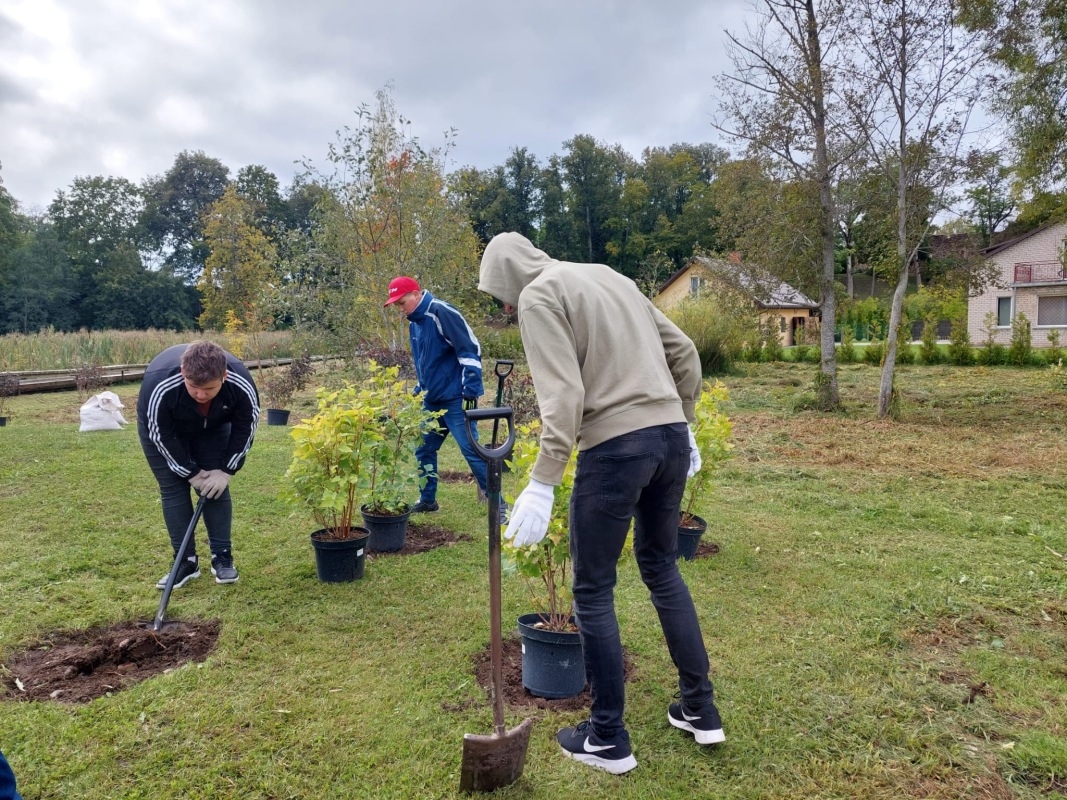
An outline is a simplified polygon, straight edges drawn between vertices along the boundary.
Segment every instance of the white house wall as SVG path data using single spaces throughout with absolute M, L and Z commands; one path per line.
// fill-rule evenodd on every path
M 1024 313 L 1031 323 L 1033 348 L 1048 347 L 1048 332 L 1054 328 L 1061 330 L 1061 344 L 1067 344 L 1067 326 L 1037 326 L 1038 298 L 1042 296 L 1067 296 L 1067 283 L 1034 285 L 1013 287 L 1015 264 L 1054 261 L 1062 259 L 1065 236 L 1067 238 L 1067 224 L 1052 226 L 994 254 L 989 260 L 995 265 L 999 284 L 1008 288 L 989 287 L 982 294 L 970 299 L 968 305 L 968 331 L 972 345 L 980 346 L 986 342 L 985 318 L 988 313 L 997 314 L 998 298 L 1012 297 L 1012 319 L 1019 313 Z M 994 341 L 1009 346 L 1011 339 L 1011 327 L 996 327 Z

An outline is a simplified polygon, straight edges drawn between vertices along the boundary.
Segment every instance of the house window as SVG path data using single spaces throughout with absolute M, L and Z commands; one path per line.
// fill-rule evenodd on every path
M 690 276 L 690 293 L 694 295 L 699 295 L 704 283 L 704 278 L 700 276 Z
M 997 298 L 997 325 L 1000 327 L 1011 327 L 1011 296 Z
M 1067 296 L 1043 296 L 1038 298 L 1038 316 L 1037 325 L 1042 326 L 1067 326 Z

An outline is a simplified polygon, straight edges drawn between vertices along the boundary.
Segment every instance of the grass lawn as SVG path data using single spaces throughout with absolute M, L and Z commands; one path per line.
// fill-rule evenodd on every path
M 666 723 L 666 709 L 676 690 L 672 665 L 632 559 L 623 557 L 617 597 L 620 625 L 637 674 L 628 686 L 627 720 L 639 769 L 617 778 L 562 758 L 552 737 L 558 728 L 584 719 L 583 713 L 509 707 L 507 726 L 535 717 L 524 777 L 500 798 L 1045 798 L 1067 794 L 1067 560 L 1067 459 L 1067 396 L 1051 387 L 1045 369 L 901 367 L 902 422 L 876 420 L 877 368 L 843 365 L 839 380 L 848 411 L 831 416 L 803 410 L 817 367 L 809 364 L 743 365 L 728 379 L 736 455 L 719 474 L 712 506 L 702 510 L 720 554 L 681 565 L 700 612 L 728 742 L 706 749 Z M 219 619 L 220 641 L 212 656 L 83 705 L 0 699 L 0 747 L 11 762 L 25 798 L 449 798 L 457 796 L 463 733 L 492 733 L 491 706 L 473 676 L 472 657 L 488 644 L 485 512 L 471 484 L 442 484 L 435 522 L 473 539 L 412 556 L 373 558 L 362 581 L 337 585 L 318 582 L 308 536 L 314 525 L 276 498 L 292 450 L 286 428 L 262 426 L 246 467 L 234 480 L 236 585 L 216 586 L 208 574 L 173 594 L 167 619 Z M 11 398 L 0 441 L 0 661 L 49 633 L 154 616 L 170 555 L 155 488 L 132 426 L 121 432 L 78 433 L 78 396 L 72 392 Z M 529 605 L 521 583 L 504 579 L 505 634 Z M 441 469 L 465 469 L 450 442 Z M 132 420 L 136 386 L 117 387 Z

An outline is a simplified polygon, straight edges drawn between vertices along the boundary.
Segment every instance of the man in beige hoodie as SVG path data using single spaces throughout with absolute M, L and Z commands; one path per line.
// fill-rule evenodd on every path
M 699 357 L 692 341 L 645 297 L 629 279 L 605 265 L 562 262 L 550 257 L 518 233 L 503 233 L 489 241 L 481 261 L 479 288 L 517 312 L 524 348 L 534 383 L 542 421 L 541 447 L 528 484 L 516 500 L 505 535 L 518 547 L 540 542 L 547 530 L 554 493 L 575 444 L 579 449 L 569 534 L 573 571 L 572 589 L 592 699 L 590 720 L 558 732 L 556 738 L 566 756 L 618 775 L 637 767 L 623 719 L 625 696 L 622 647 L 614 605 L 616 568 L 632 519 L 634 523 L 634 552 L 643 582 L 648 588 L 679 677 L 680 700 L 668 708 L 668 723 L 693 734 L 700 745 L 725 741 L 714 699 L 708 658 L 691 595 L 676 566 L 679 509 L 686 479 L 700 468 L 700 458 L 689 426 L 702 385 Z

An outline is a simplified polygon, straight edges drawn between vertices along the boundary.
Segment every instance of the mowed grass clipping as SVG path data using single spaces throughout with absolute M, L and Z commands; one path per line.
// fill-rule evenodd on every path
M 535 717 L 525 775 L 495 796 L 505 798 L 1046 798 L 1067 794 L 1067 538 L 1065 523 L 1067 397 L 1038 369 L 906 367 L 897 371 L 903 421 L 876 420 L 877 368 L 846 364 L 839 373 L 845 412 L 831 415 L 805 410 L 817 367 L 805 364 L 748 365 L 727 379 L 736 455 L 718 474 L 711 507 L 701 510 L 719 554 L 681 565 L 699 610 L 727 735 L 725 745 L 704 749 L 666 723 L 666 709 L 678 687 L 646 590 L 629 555 L 620 562 L 617 604 L 624 643 L 635 661 L 626 715 L 639 768 L 618 778 L 564 759 L 552 739 L 557 728 L 582 720 L 583 713 L 508 708 L 507 725 Z M 216 586 L 208 575 L 173 594 L 167 618 L 220 619 L 220 642 L 212 656 L 82 706 L 0 700 L 0 741 L 26 798 L 457 798 L 463 733 L 492 733 L 491 705 L 474 678 L 472 658 L 488 644 L 487 517 L 471 483 L 442 483 L 436 522 L 472 539 L 409 557 L 372 559 L 362 581 L 338 586 L 318 583 L 308 536 L 314 526 L 276 497 L 292 449 L 286 428 L 263 426 L 246 468 L 234 479 L 236 586 Z M 13 397 L 0 444 L 0 660 L 50 633 L 154 616 L 159 596 L 153 584 L 170 564 L 156 490 L 133 430 L 79 434 L 76 393 Z M 529 604 L 522 584 L 504 579 L 505 636 Z M 466 469 L 453 444 L 447 443 L 441 469 Z M 116 387 L 132 417 L 137 386 Z

